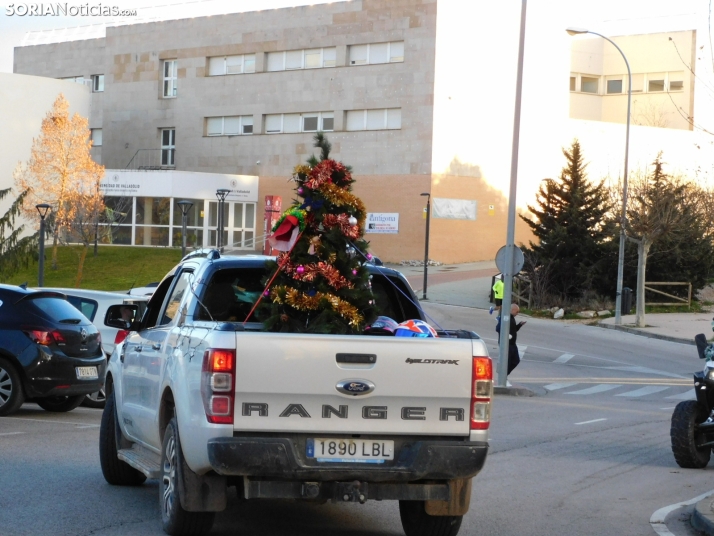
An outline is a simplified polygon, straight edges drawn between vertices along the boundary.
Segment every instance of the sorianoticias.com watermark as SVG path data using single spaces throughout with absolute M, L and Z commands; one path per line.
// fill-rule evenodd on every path
M 9 4 L 6 8 L 5 16 L 65 16 L 90 17 L 94 16 L 98 17 L 117 16 L 137 16 L 136 10 L 127 9 L 123 9 L 117 6 L 104 5 L 100 3 L 95 5 L 83 4 L 78 5 L 65 3 L 40 3 L 38 4 Z

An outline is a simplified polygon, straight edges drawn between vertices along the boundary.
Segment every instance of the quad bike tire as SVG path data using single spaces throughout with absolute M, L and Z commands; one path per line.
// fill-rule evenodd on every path
M 707 419 L 709 412 L 695 400 L 688 400 L 679 403 L 672 414 L 670 433 L 672 450 L 676 463 L 683 468 L 703 468 L 707 466 L 711 455 L 711 446 L 698 447 L 697 445 L 705 442 L 704 434 L 697 430 L 697 425 Z

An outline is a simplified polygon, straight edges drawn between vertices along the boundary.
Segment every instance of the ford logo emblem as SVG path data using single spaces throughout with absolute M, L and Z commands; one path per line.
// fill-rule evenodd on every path
M 338 391 L 344 394 L 355 396 L 367 394 L 371 392 L 375 389 L 375 385 L 371 382 L 366 380 L 344 380 L 337 383 L 336 388 Z

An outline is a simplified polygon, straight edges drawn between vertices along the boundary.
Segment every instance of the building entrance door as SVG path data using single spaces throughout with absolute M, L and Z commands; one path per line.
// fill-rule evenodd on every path
M 224 231 L 222 240 L 224 247 L 231 249 L 255 250 L 255 229 L 256 203 L 242 202 L 232 202 L 226 201 L 223 210 Z M 206 247 L 217 247 L 218 201 L 208 201 L 207 231 L 204 235 L 207 240 Z

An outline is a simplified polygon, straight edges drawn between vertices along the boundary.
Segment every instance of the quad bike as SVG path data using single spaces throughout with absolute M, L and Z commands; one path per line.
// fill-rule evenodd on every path
M 672 450 L 677 464 L 683 468 L 703 468 L 708 464 L 714 445 L 714 344 L 708 344 L 704 334 L 700 334 L 695 337 L 696 344 L 700 359 L 706 359 L 704 370 L 694 373 L 694 386 L 697 400 L 682 401 L 676 406 L 672 416 L 670 432 Z M 714 331 L 714 320 L 712 323 Z

